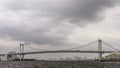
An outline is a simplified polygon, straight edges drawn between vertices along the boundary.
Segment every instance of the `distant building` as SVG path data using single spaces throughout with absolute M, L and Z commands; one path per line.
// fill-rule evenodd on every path
M 107 59 L 114 59 L 112 58 L 120 59 L 120 51 L 119 51 L 112 53 L 104 57 Z

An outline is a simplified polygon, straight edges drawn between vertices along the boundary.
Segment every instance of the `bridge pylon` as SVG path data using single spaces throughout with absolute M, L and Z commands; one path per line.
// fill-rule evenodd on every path
M 100 59 L 102 59 L 102 40 L 100 39 L 98 39 L 98 48 L 99 54 L 98 52 L 99 58 Z
M 24 44 L 20 44 L 20 51 L 21 55 L 20 56 L 20 61 L 23 60 L 24 60 L 24 54 L 21 54 L 24 53 Z

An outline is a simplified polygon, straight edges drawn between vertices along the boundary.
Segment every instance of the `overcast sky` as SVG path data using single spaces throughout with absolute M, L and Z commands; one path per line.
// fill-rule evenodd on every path
M 21 43 L 26 43 L 26 45 L 30 45 L 34 47 L 39 47 L 42 49 L 68 49 L 73 47 L 77 47 L 84 44 L 95 41 L 99 38 L 107 42 L 117 48 L 120 48 L 119 43 L 120 45 L 120 0 L 0 0 L 0 44 L 1 48 L 0 49 L 6 48 L 6 50 L 11 48 L 11 49 L 17 46 Z

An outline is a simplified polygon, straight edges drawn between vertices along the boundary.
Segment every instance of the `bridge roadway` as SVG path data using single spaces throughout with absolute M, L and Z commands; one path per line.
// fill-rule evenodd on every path
M 55 50 L 53 51 L 42 51 L 30 52 L 18 53 L 9 54 L 10 55 L 21 55 L 34 54 L 38 54 L 51 53 L 111 53 L 116 51 L 87 51 L 75 50 Z M 0 56 L 2 56 L 9 55 L 7 54 L 0 54 Z

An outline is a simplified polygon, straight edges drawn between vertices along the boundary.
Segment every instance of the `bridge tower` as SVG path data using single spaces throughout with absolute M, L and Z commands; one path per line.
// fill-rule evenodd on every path
M 20 44 L 20 51 L 21 55 L 20 56 L 20 61 L 23 60 L 24 60 L 24 54 L 21 54 L 24 53 L 24 44 Z
M 99 58 L 100 59 L 102 59 L 102 40 L 100 39 L 98 39 L 98 48 L 99 54 L 98 52 Z

